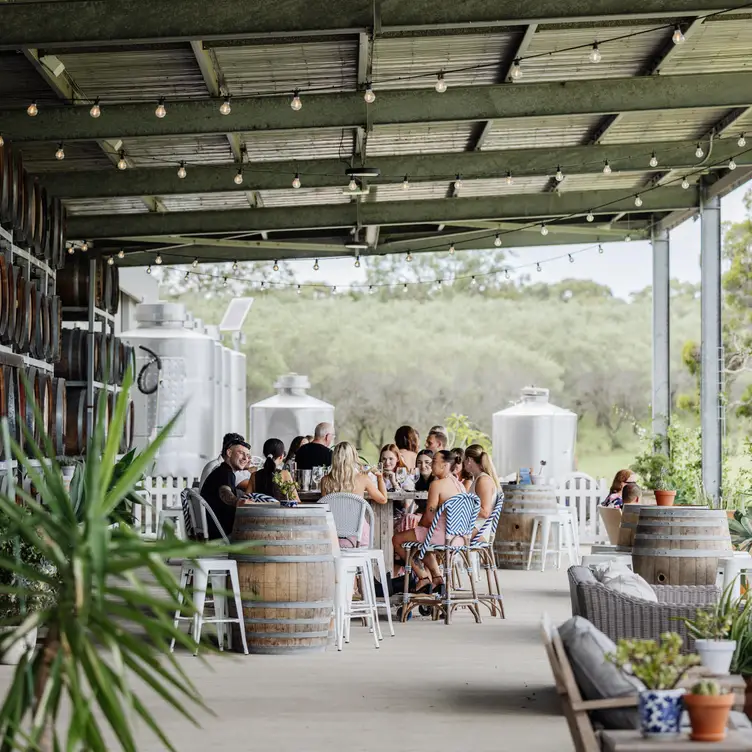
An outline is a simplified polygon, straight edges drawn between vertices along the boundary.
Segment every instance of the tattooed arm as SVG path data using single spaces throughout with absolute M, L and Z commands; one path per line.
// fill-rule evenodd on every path
M 238 497 L 234 494 L 229 486 L 221 486 L 218 491 L 218 497 L 222 503 L 232 507 L 236 507 L 239 503 Z

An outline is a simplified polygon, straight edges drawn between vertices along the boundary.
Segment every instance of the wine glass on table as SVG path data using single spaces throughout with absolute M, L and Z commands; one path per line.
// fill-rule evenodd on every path
M 403 487 L 408 477 L 408 473 L 407 468 L 403 467 L 398 467 L 396 470 L 396 477 L 397 483 L 400 489 Z

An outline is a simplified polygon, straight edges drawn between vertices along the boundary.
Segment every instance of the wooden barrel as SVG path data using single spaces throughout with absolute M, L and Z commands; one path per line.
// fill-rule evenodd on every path
M 634 570 L 651 584 L 668 585 L 711 585 L 715 583 L 719 557 L 730 555 L 732 550 L 728 525 L 728 518 L 724 510 L 713 510 L 701 507 L 677 506 L 673 507 L 645 507 L 640 510 L 634 541 L 632 557 Z
M 70 381 L 85 381 L 87 376 L 88 353 L 89 343 L 88 332 L 82 329 L 62 329 L 61 357 L 55 367 L 55 374 Z M 95 370 L 97 362 L 95 349 Z
M 78 456 L 84 453 L 86 445 L 86 387 L 66 387 L 65 441 L 64 439 L 65 456 Z
M 24 232 L 25 230 L 24 215 L 26 207 L 24 180 L 24 171 L 20 152 L 13 153 L 13 190 L 12 194 L 13 206 L 13 216 L 14 240 L 24 242 L 25 238 Z
M 325 650 L 330 634 L 335 588 L 334 557 L 326 510 L 308 507 L 288 509 L 272 504 L 258 504 L 238 507 L 231 538 L 233 542 L 253 542 L 246 553 L 230 555 L 237 560 L 248 650 L 252 653 L 285 654 Z M 238 633 L 233 638 L 234 649 L 242 649 Z M 234 614 L 234 605 L 231 601 L 230 612 Z
M 120 445 L 120 452 L 123 454 L 127 453 L 133 447 L 134 434 L 135 406 L 133 401 L 129 400 L 126 410 L 125 419 Z
M 12 158 L 9 145 L 5 143 L 0 149 L 0 222 L 7 227 L 12 226 L 12 175 L 13 173 L 11 163 Z
M 39 324 L 41 316 L 41 293 L 33 281 L 27 281 L 28 288 L 29 312 L 29 339 L 28 352 L 32 358 L 42 359 L 38 351 L 38 342 Z
M 114 315 L 118 312 L 120 295 L 119 278 L 119 271 L 116 265 L 104 264 L 105 281 L 104 286 L 104 304 L 105 308 L 109 313 Z
M 7 416 L 10 435 L 12 438 L 16 438 L 17 429 L 16 406 L 16 399 L 17 393 L 15 369 L 6 365 L 0 366 L 0 415 Z M 2 438 L 2 434 L 0 434 L 0 461 L 5 461 L 6 455 L 6 448 L 3 443 Z
M 53 378 L 51 385 L 51 403 L 53 407 L 53 411 L 51 424 L 48 430 L 52 442 L 55 448 L 56 455 L 61 456 L 65 453 L 65 435 L 67 411 L 66 387 L 64 379 L 58 378 Z
M 7 325 L 4 333 L 0 335 L 0 343 L 7 345 L 13 345 L 15 341 L 16 303 L 16 295 L 17 279 L 19 272 L 19 268 L 12 265 L 7 267 L 7 285 L 6 289 L 7 295 Z
M 651 504 L 649 501 L 642 500 L 640 504 L 627 504 L 623 506 L 617 546 L 632 548 L 639 516 L 640 509 L 644 507 L 656 507 L 654 497 Z
M 88 306 L 89 294 L 89 259 L 84 255 L 75 262 L 69 264 L 57 274 L 56 283 L 56 291 L 61 298 L 63 306 L 82 308 Z M 104 267 L 107 265 L 98 259 L 95 268 L 95 306 L 102 308 L 104 300 Z
M 0 253 L 0 341 L 2 341 L 6 335 L 8 327 L 10 299 L 8 288 L 8 268 L 4 255 Z
M 16 289 L 16 318 L 15 335 L 14 339 L 16 347 L 20 353 L 28 353 L 29 351 L 33 311 L 33 300 L 32 283 L 24 278 L 20 273 L 17 278 Z
M 62 353 L 62 306 L 59 296 L 52 296 L 50 299 L 50 355 L 49 360 L 54 363 L 59 363 Z
M 543 514 L 557 514 L 558 510 L 555 488 L 551 486 L 538 486 L 509 484 L 503 486 L 505 499 L 494 544 L 494 548 L 499 567 L 507 569 L 526 569 L 529 548 L 535 516 Z M 540 553 L 534 553 L 531 566 L 540 570 L 541 558 Z M 545 567 L 553 567 L 557 561 L 555 555 L 549 551 Z

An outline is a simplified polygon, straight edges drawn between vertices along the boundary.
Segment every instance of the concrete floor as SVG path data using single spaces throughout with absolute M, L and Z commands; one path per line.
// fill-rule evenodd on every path
M 261 752 L 327 752 L 346 748 L 355 752 L 439 750 L 443 752 L 567 752 L 573 749 L 537 628 L 544 610 L 560 623 L 571 615 L 564 568 L 557 573 L 502 571 L 507 617 L 504 621 L 486 616 L 480 626 L 461 611 L 450 626 L 421 617 L 398 625 L 395 638 L 386 637 L 377 651 L 364 628 L 353 626 L 352 642 L 342 651 L 308 656 L 209 656 L 208 665 L 187 655 L 178 657 L 216 717 L 197 710 L 195 716 L 201 728 L 196 730 L 165 705 L 151 705 L 179 752 L 257 750 Z M 145 752 L 164 748 L 145 730 L 139 748 Z

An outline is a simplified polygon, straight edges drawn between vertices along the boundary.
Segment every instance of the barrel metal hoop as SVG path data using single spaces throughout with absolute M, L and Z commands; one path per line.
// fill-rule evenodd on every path
M 667 541 L 718 541 L 720 542 L 728 540 L 722 536 L 704 535 L 668 535 L 641 533 L 642 532 L 636 534 L 636 541 L 650 541 L 654 540 Z
M 325 608 L 334 609 L 334 601 L 330 600 L 311 602 L 267 602 L 243 600 L 241 601 L 243 608 L 273 608 L 296 609 L 316 609 Z
M 330 540 L 322 538 L 318 539 L 299 539 L 279 540 L 280 539 L 265 540 L 256 538 L 251 540 L 239 540 L 235 543 L 254 543 L 254 547 L 288 546 L 314 545 L 323 546 L 331 546 Z
M 244 618 L 244 624 L 269 624 L 292 625 L 327 625 L 331 622 L 332 614 L 328 614 L 327 616 L 319 618 L 303 619 L 286 619 Z
M 271 563 L 299 563 L 334 562 L 334 555 L 324 556 L 257 556 L 241 554 L 232 554 L 230 558 L 242 563 L 256 563 L 260 564 Z
M 247 638 L 252 640 L 269 639 L 298 639 L 321 638 L 329 638 L 329 630 L 325 631 L 288 633 L 286 632 L 277 633 L 273 632 L 258 632 L 246 633 Z
M 240 528 L 241 529 L 259 533 L 289 533 L 292 531 L 305 530 L 306 532 L 313 531 L 330 532 L 330 527 L 326 526 L 303 526 L 292 528 L 289 526 L 266 526 L 251 525 Z
M 632 555 L 647 558 L 653 557 L 686 558 L 727 558 L 731 551 L 730 549 L 726 550 L 719 549 L 709 550 L 666 549 L 657 549 L 647 548 L 638 551 L 636 545 Z

